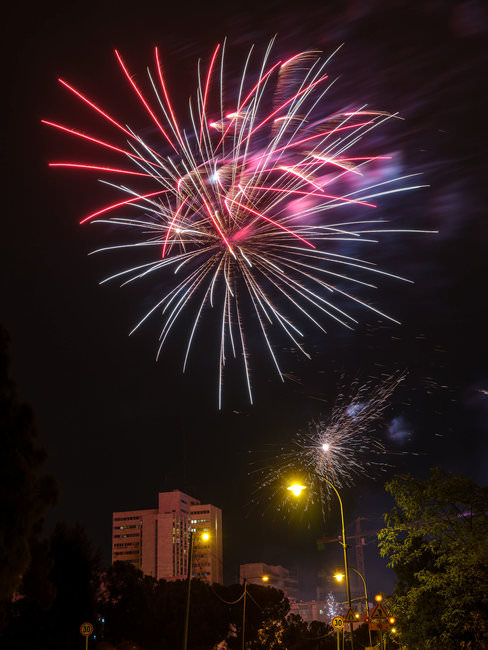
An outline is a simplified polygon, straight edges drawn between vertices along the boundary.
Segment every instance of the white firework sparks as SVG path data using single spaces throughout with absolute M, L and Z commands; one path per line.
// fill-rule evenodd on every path
M 189 333 L 182 357 L 185 371 L 205 312 L 212 311 L 218 337 L 218 403 L 221 407 L 224 369 L 229 358 L 241 357 L 249 398 L 252 403 L 251 371 L 248 352 L 250 331 L 257 328 L 278 375 L 285 378 L 271 335 L 279 332 L 306 356 L 303 327 L 307 322 L 325 333 L 325 323 L 330 320 L 352 330 L 357 323 L 352 307 L 358 306 L 392 321 L 397 321 L 354 293 L 354 287 L 376 289 L 375 281 L 386 277 L 409 281 L 379 268 L 361 255 L 345 255 L 340 246 L 361 246 L 388 232 L 427 232 L 416 230 L 394 230 L 373 215 L 377 197 L 420 188 L 415 173 L 399 177 L 376 177 L 374 171 L 388 159 L 387 155 L 355 155 L 356 143 L 395 116 L 359 106 L 327 115 L 324 98 L 334 82 L 326 72 L 330 60 L 311 50 L 282 60 L 272 60 L 270 43 L 260 64 L 253 70 L 253 47 L 246 58 L 237 93 L 226 92 L 224 45 L 216 47 L 204 75 L 200 70 L 196 96 L 189 104 L 189 130 L 180 127 L 169 96 L 157 47 L 153 71 L 148 69 L 149 100 L 116 50 L 116 59 L 139 101 L 153 122 L 162 143 L 144 140 L 132 129 L 117 122 L 105 110 L 61 78 L 62 85 L 104 119 L 125 141 L 111 142 L 58 123 L 43 120 L 48 125 L 125 159 L 126 166 L 79 162 L 52 162 L 53 167 L 102 172 L 105 176 L 130 178 L 131 185 L 100 180 L 120 194 L 118 200 L 85 216 L 80 222 L 108 223 L 130 231 L 132 238 L 128 243 L 98 249 L 145 251 L 148 260 L 117 272 L 103 281 L 122 280 L 123 284 L 157 276 L 161 291 L 132 331 L 136 330 L 152 315 L 159 314 L 163 320 L 157 356 L 176 327 L 183 324 Z M 331 210 L 348 213 L 340 219 L 330 217 Z

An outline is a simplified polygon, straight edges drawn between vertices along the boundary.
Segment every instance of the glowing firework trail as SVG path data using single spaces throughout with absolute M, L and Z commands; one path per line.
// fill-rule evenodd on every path
M 364 384 L 354 383 L 347 393 L 340 393 L 329 413 L 309 422 L 305 430 L 299 431 L 286 445 L 270 449 L 271 459 L 254 471 L 259 476 L 257 498 L 268 500 L 275 507 L 286 510 L 296 504 L 295 500 L 290 500 L 286 489 L 289 484 L 298 482 L 307 487 L 301 499 L 300 509 L 317 502 L 324 512 L 332 491 L 322 477 L 326 477 L 338 489 L 354 485 L 356 477 L 373 475 L 388 468 L 387 457 L 389 452 L 381 441 L 378 429 L 385 412 L 391 403 L 391 396 L 406 377 L 405 373 L 398 372 L 376 383 L 370 382 Z
M 321 318 L 331 318 L 350 328 L 356 321 L 344 303 L 357 304 L 391 321 L 395 320 L 348 291 L 347 285 L 376 287 L 353 274 L 401 279 L 360 258 L 335 252 L 338 242 L 359 244 L 374 241 L 375 233 L 388 232 L 372 214 L 377 196 L 424 187 L 409 183 L 414 175 L 371 182 L 372 167 L 389 156 L 348 155 L 360 138 L 395 115 L 356 108 L 324 117 L 324 96 L 331 85 L 326 69 L 329 59 L 323 60 L 318 52 L 302 52 L 282 61 L 271 62 L 271 42 L 256 74 L 251 71 L 252 48 L 246 60 L 237 96 L 229 96 L 224 87 L 224 46 L 218 45 L 199 77 L 196 100 L 189 100 L 190 129 L 184 129 L 178 123 L 166 84 L 157 47 L 155 51 L 155 74 L 148 70 L 149 92 L 132 74 L 117 50 L 115 56 L 134 96 L 156 128 L 150 144 L 69 83 L 60 79 L 62 86 L 105 120 L 106 127 L 115 130 L 119 140 L 109 141 L 56 122 L 43 120 L 44 124 L 124 159 L 125 164 L 85 161 L 51 162 L 50 166 L 119 176 L 144 184 L 138 188 L 101 180 L 119 193 L 116 201 L 81 218 L 80 224 L 109 213 L 106 219 L 95 220 L 131 229 L 137 240 L 99 250 L 131 249 L 153 251 L 146 263 L 119 272 L 106 279 L 126 278 L 124 284 L 158 272 L 165 274 L 154 306 L 140 319 L 133 332 L 152 314 L 159 311 L 163 319 L 158 356 L 171 331 L 186 312 L 192 320 L 184 358 L 184 369 L 204 311 L 215 308 L 219 321 L 218 402 L 221 406 L 223 374 L 228 355 L 242 358 L 249 397 L 252 403 L 248 343 L 252 323 L 260 332 L 279 375 L 283 378 L 279 360 L 270 338 L 271 329 L 279 330 L 303 352 L 301 322 L 306 319 L 324 331 Z M 336 223 L 326 217 L 328 210 L 341 208 L 368 210 L 368 215 L 358 221 L 356 213 Z

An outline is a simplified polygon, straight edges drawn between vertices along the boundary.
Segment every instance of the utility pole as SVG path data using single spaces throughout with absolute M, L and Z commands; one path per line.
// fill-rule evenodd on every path
M 193 532 L 190 528 L 189 537 L 188 559 L 187 580 L 187 586 L 186 605 L 185 620 L 184 633 L 183 646 L 183 650 L 187 650 L 188 641 L 189 625 L 190 603 L 191 586 L 192 568 L 193 542 Z

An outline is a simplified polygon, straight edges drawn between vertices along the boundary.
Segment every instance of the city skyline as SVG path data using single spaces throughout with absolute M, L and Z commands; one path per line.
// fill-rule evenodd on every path
M 296 8 L 272 2 L 249 13 L 238 7 L 222 12 L 202 7 L 188 17 L 183 7 L 153 7 L 131 13 L 131 20 L 102 2 L 95 8 L 79 9 L 64 2 L 47 11 L 39 7 L 25 15 L 14 9 L 15 25 L 22 28 L 22 46 L 12 44 L 13 59 L 6 70 L 11 95 L 6 147 L 9 207 L 5 210 L 1 259 L 2 323 L 11 335 L 11 371 L 20 399 L 31 405 L 39 423 L 39 445 L 47 450 L 46 470 L 58 478 L 62 491 L 58 506 L 46 514 L 46 533 L 60 520 L 84 526 L 108 566 L 111 556 L 111 512 L 136 510 L 175 486 L 224 511 L 225 582 L 238 581 L 238 565 L 255 561 L 300 568 L 303 584 L 310 584 L 327 560 L 317 549 L 317 539 L 336 537 L 340 529 L 338 506 L 332 502 L 324 520 L 319 513 L 287 518 L 279 504 L 257 496 L 256 470 L 262 450 L 288 441 L 312 419 L 328 412 L 340 392 L 364 377 L 374 381 L 397 370 L 409 370 L 405 384 L 378 426 L 377 435 L 392 452 L 388 467 L 376 476 L 362 478 L 342 491 L 347 526 L 360 517 L 380 519 L 393 503 L 382 487 L 395 474 L 409 472 L 423 478 L 434 464 L 486 484 L 487 351 L 483 311 L 486 271 L 484 202 L 480 190 L 484 185 L 486 159 L 479 125 L 483 124 L 477 76 L 469 71 L 480 66 L 482 33 L 448 7 L 414 6 L 405 2 L 385 11 L 351 2 L 346 9 L 326 6 L 296 14 Z M 219 414 L 215 407 L 215 383 L 219 369 L 203 352 L 214 344 L 212 328 L 205 329 L 197 354 L 200 370 L 183 375 L 178 345 L 169 349 L 164 361 L 154 362 L 158 326 L 129 338 L 135 305 L 143 313 L 150 305 L 146 292 L 130 285 L 122 291 L 98 284 L 113 268 L 114 258 L 87 255 L 100 245 L 99 224 L 80 228 L 77 217 L 112 199 L 109 187 L 83 182 L 68 170 L 52 172 L 47 163 L 66 154 L 66 140 L 45 131 L 39 120 L 69 115 L 73 125 L 90 124 L 89 112 L 60 88 L 56 78 L 67 78 L 113 110 L 116 119 L 122 119 L 126 108 L 133 124 L 153 142 L 157 137 L 136 101 L 118 110 L 126 89 L 113 63 L 113 48 L 126 52 L 139 75 L 157 43 L 181 114 L 187 107 L 187 87 L 194 88 L 195 64 L 226 36 L 240 54 L 230 61 L 230 86 L 240 79 L 242 55 L 252 43 L 261 48 L 277 30 L 277 11 L 280 17 L 277 44 L 284 56 L 299 49 L 316 48 L 328 54 L 344 43 L 331 65 L 331 78 L 342 76 L 331 110 L 363 102 L 401 115 L 378 148 L 388 148 L 402 172 L 414 168 L 422 172 L 429 189 L 385 207 L 385 216 L 401 224 L 416 219 L 422 227 L 440 231 L 438 236 L 387 243 L 375 252 L 377 266 L 410 276 L 414 286 L 385 285 L 377 296 L 403 325 L 390 325 L 373 317 L 349 333 L 327 326 L 328 336 L 311 337 L 311 361 L 302 362 L 288 343 L 276 343 L 286 366 L 285 383 L 267 371 L 258 354 L 254 357 L 257 399 L 253 407 L 238 395 L 244 377 L 233 367 L 226 379 L 230 396 Z M 365 565 L 374 590 L 393 589 L 394 577 L 371 543 L 365 549 Z M 181 329 L 186 336 L 192 324 L 185 322 Z

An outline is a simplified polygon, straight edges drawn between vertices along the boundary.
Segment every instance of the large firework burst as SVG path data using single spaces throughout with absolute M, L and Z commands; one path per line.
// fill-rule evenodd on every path
M 350 386 L 348 391 L 339 394 L 334 405 L 327 414 L 309 422 L 304 430 L 300 431 L 286 444 L 269 448 L 266 453 L 267 459 L 254 472 L 258 478 L 256 500 L 269 502 L 273 507 L 287 511 L 295 505 L 286 489 L 289 484 L 298 482 L 306 488 L 298 506 L 303 510 L 314 504 L 319 504 L 324 514 L 333 490 L 323 478 L 328 480 L 338 489 L 352 486 L 359 476 L 374 477 L 388 467 L 388 451 L 381 439 L 378 429 L 385 411 L 391 403 L 390 398 L 407 375 L 401 371 L 373 383 L 372 381 L 362 384 L 356 381 Z
M 120 280 L 125 284 L 149 277 L 158 277 L 159 294 L 132 332 L 154 313 L 163 317 L 158 356 L 176 324 L 183 324 L 188 334 L 182 362 L 185 370 L 203 313 L 212 309 L 220 342 L 218 346 L 218 401 L 221 406 L 223 371 L 227 358 L 241 356 L 250 400 L 252 395 L 248 349 L 251 328 L 259 330 L 275 369 L 283 380 L 278 356 L 271 340 L 271 329 L 280 330 L 304 355 L 310 356 L 303 346 L 303 326 L 308 322 L 325 332 L 324 324 L 329 318 L 350 329 L 358 322 L 346 304 L 360 306 L 390 320 L 395 320 L 353 293 L 355 287 L 375 288 L 374 280 L 386 276 L 406 280 L 376 267 L 372 262 L 340 252 L 339 246 L 375 241 L 378 234 L 392 231 L 373 215 L 377 196 L 423 187 L 411 181 L 414 174 L 396 178 L 376 174 L 388 155 L 359 155 L 351 151 L 361 138 L 395 116 L 358 106 L 330 114 L 325 113 L 325 95 L 333 83 L 326 71 L 330 59 L 310 50 L 283 60 L 271 60 L 271 42 L 257 68 L 253 70 L 253 47 L 247 55 L 237 91 L 227 92 L 224 70 L 225 43 L 216 47 L 204 73 L 199 64 L 197 94 L 189 103 L 189 128 L 185 129 L 178 122 L 169 95 L 157 47 L 154 52 L 154 71 L 148 70 L 148 95 L 134 78 L 117 50 L 115 58 L 135 95 L 154 124 L 154 135 L 144 141 L 136 131 L 118 122 L 88 97 L 61 78 L 61 84 L 105 120 L 125 142 L 109 141 L 49 120 L 44 123 L 125 159 L 125 166 L 85 162 L 51 162 L 51 166 L 101 172 L 106 176 L 131 178 L 131 185 L 101 180 L 121 194 L 118 200 L 85 216 L 80 223 L 98 221 L 128 229 L 133 239 L 125 244 L 107 247 L 102 251 L 128 249 L 147 252 L 147 261 L 121 270 L 103 281 Z M 330 211 L 342 209 L 343 219 L 330 219 Z M 180 317 L 187 311 L 191 322 Z

